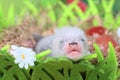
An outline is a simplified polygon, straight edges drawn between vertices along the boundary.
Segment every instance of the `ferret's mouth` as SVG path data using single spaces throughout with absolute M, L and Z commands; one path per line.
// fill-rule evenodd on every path
M 81 52 L 82 51 L 80 46 L 78 45 L 72 45 L 74 46 L 69 46 L 65 48 L 65 52 L 67 57 L 71 59 L 76 59 L 80 57 L 82 55 Z
M 76 49 L 72 49 L 68 51 L 68 54 L 73 54 L 80 53 L 80 50 Z
M 73 50 L 69 50 L 67 54 L 67 56 L 71 59 L 77 59 L 80 58 L 78 57 L 82 55 L 80 54 L 81 52 L 81 51 L 77 49 L 71 49 Z
M 73 47 L 69 46 L 65 49 L 66 56 L 70 59 L 74 60 L 78 60 L 82 55 L 82 48 L 80 46 L 76 45 L 77 46 L 71 46 Z

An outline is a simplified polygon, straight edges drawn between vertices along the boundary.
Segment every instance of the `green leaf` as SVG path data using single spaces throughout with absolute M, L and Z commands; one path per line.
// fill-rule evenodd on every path
M 102 61 L 104 62 L 100 62 L 98 65 L 97 63 L 95 71 L 98 75 L 99 73 L 99 76 L 102 76 L 105 72 L 106 61 Z
M 8 53 L 8 51 L 10 47 L 10 45 L 5 45 L 1 50 L 0 49 L 1 53 L 5 54 L 3 53 Z
M 117 77 L 112 74 L 113 72 L 114 74 L 114 69 L 116 68 L 108 68 L 110 69 L 106 70 L 106 72 L 101 76 L 99 80 L 116 80 Z M 114 77 L 114 78 L 113 79 L 113 77 Z
M 117 67 L 118 65 L 116 54 L 116 53 L 113 46 L 111 42 L 109 42 L 109 49 L 107 59 L 107 63 L 108 67 L 113 66 Z
M 107 1 L 109 0 L 102 0 L 102 4 L 105 11 L 105 13 L 113 12 L 112 11 L 112 10 L 115 0 Z
M 34 69 L 32 73 L 31 80 L 52 80 L 50 76 L 43 70 L 43 67 L 40 63 L 39 65 L 34 67 Z
M 76 24 L 77 23 L 77 19 L 74 13 L 73 12 L 74 6 L 76 5 L 76 1 L 71 4 L 68 6 L 67 6 L 63 3 L 60 1 L 58 3 L 63 10 L 63 12 L 61 16 L 59 21 L 61 22 L 58 24 L 64 23 L 61 25 L 68 25 L 68 20 L 69 22 L 68 18 L 71 18 L 69 19 L 73 22 L 72 23 Z
M 40 5 L 45 8 L 47 7 L 48 9 L 49 5 L 53 6 L 59 1 L 57 0 L 40 0 Z
M 81 74 L 80 75 L 79 71 L 73 70 L 71 71 L 71 75 L 70 79 L 67 80 L 83 80 L 83 78 Z
M 99 15 L 99 12 L 96 5 L 95 6 L 95 1 L 91 0 L 88 0 L 89 6 L 91 11 L 93 15 Z
M 47 71 L 51 76 L 54 76 L 54 79 L 57 80 L 57 79 L 60 80 L 64 80 L 64 78 L 62 74 L 57 70 L 58 69 L 54 67 L 58 65 L 53 66 L 55 65 L 51 65 L 53 64 L 49 62 L 49 63 L 44 64 L 44 68 L 46 72 Z
M 61 57 L 58 58 L 58 61 L 69 61 L 71 60 L 66 57 L 61 56 Z
M 101 51 L 97 44 L 94 44 L 95 51 L 97 55 L 97 57 L 98 63 L 103 61 L 104 59 L 103 53 Z
M 114 20 L 112 12 L 113 5 L 115 0 L 108 1 L 106 0 L 102 0 L 102 4 L 105 12 L 104 17 L 104 26 L 108 28 L 110 28 L 109 25 L 110 27 L 111 23 L 114 23 Z
M 39 12 L 39 11 L 33 3 L 29 1 L 25 0 L 24 3 L 27 7 L 32 13 L 34 16 L 37 16 Z
M 98 10 L 97 5 L 96 5 L 94 0 L 88 0 L 89 8 L 87 9 L 90 9 L 93 16 L 100 16 L 100 12 Z M 99 22 L 95 19 L 93 19 L 93 25 L 99 25 Z
M 77 64 L 74 64 L 72 67 L 73 70 L 78 70 L 76 71 L 82 72 L 89 71 L 95 68 L 96 67 L 89 62 L 90 61 L 83 61 L 85 60 L 81 61 Z
M 82 11 L 78 5 L 75 5 L 74 8 L 76 11 L 77 16 L 78 15 L 81 20 L 85 20 L 88 16 L 86 16 L 86 14 Z
M 46 56 L 51 53 L 51 50 L 49 49 L 47 50 L 46 50 L 37 54 L 36 53 L 36 58 L 38 62 L 39 60 L 42 61 L 40 60 Z
M 119 12 L 117 17 L 116 15 L 116 19 L 114 19 L 113 27 L 114 26 L 113 28 L 116 29 L 119 27 L 120 27 L 119 24 L 120 26 L 120 14 Z
M 57 23 L 56 18 L 55 12 L 52 8 L 52 6 L 49 6 L 48 8 L 49 10 L 48 15 L 52 21 L 53 22 L 55 23 L 56 21 Z
M 111 78 L 112 80 L 116 80 L 117 74 L 118 63 L 117 60 L 116 53 L 113 46 L 111 42 L 109 42 L 109 49 L 107 59 L 107 64 L 106 68 L 114 68 L 112 72 L 111 73 Z
M 117 76 L 118 80 L 120 79 L 120 69 L 118 69 L 117 74 Z
M 14 80 L 28 80 L 26 76 L 22 70 L 22 69 L 19 68 L 17 64 L 14 64 L 13 59 L 11 56 L 7 55 L 0 55 L 0 71 L 1 75 L 0 73 L 0 79 L 3 80 L 11 80 L 9 79 Z
M 86 80 L 98 80 L 97 76 L 95 71 L 91 71 L 87 77 L 86 76 Z
M 97 58 L 97 54 L 96 53 L 92 53 L 92 54 L 87 55 L 84 57 L 82 58 L 86 60 L 90 60 L 96 58 Z
M 47 57 L 44 61 L 45 63 L 49 62 L 53 62 L 57 61 L 57 58 L 49 57 Z
M 5 19 L 4 13 L 2 12 L 4 12 L 1 5 L 0 6 L 0 29 L 2 26 L 2 28 L 7 26 L 7 21 Z
M 14 5 L 12 3 L 9 9 L 7 17 L 9 27 L 10 25 L 14 25 L 15 21 L 15 14 L 14 10 L 15 12 Z

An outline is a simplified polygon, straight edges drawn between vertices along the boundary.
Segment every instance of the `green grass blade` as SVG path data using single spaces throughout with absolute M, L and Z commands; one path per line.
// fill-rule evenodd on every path
M 89 9 L 90 9 L 93 16 L 100 16 L 100 12 L 98 10 L 97 5 L 96 5 L 94 0 L 88 0 L 89 5 Z M 95 18 L 93 21 L 93 25 L 99 25 L 99 23 Z
M 48 15 L 52 21 L 52 22 L 56 23 L 57 22 L 55 12 L 52 8 L 53 7 L 49 5 L 48 9 L 49 9 Z
M 106 28 L 110 28 L 109 25 L 110 27 L 111 23 L 114 23 L 114 20 L 112 12 L 113 5 L 115 0 L 108 1 L 106 0 L 102 0 L 102 4 L 104 9 L 105 14 L 104 12 L 104 25 Z
M 33 3 L 29 1 L 25 0 L 24 3 L 32 13 L 35 17 L 39 12 L 39 11 Z
M 114 20 L 115 23 L 113 25 L 114 27 L 112 28 L 117 29 L 119 26 L 120 28 L 120 13 L 118 13 L 117 19 Z
M 97 55 L 98 63 L 103 61 L 104 59 L 104 58 L 103 54 L 97 44 L 94 44 L 95 51 Z
M 109 0 L 111 1 L 106 0 L 102 0 L 102 4 L 105 11 L 105 12 L 109 13 L 107 12 L 111 12 L 114 4 L 115 0 Z
M 76 6 L 74 7 L 76 11 L 76 13 L 79 17 L 81 20 L 87 19 L 86 18 L 86 14 L 80 9 L 78 5 L 74 5 Z
M 47 55 L 51 53 L 51 50 L 49 49 L 47 50 L 46 50 L 37 54 L 36 53 L 36 58 L 39 59 L 46 56 Z
M 95 1 L 91 0 L 88 0 L 88 3 L 90 8 L 93 15 L 99 15 L 99 12 L 96 5 L 95 6 Z
M 114 68 L 114 69 L 111 74 L 111 78 L 112 80 L 116 80 L 117 76 L 117 70 L 118 64 L 117 60 L 116 53 L 113 46 L 111 42 L 109 42 L 109 50 L 107 60 L 107 67 L 105 68 Z
M 108 66 L 111 66 L 112 63 L 113 66 L 118 66 L 117 57 L 116 58 L 116 53 L 113 46 L 111 42 L 109 42 L 109 48 L 107 60 L 108 64 Z M 114 64 L 115 65 L 113 65 L 113 64 Z
M 4 13 L 2 12 L 4 12 L 1 5 L 0 6 L 0 28 L 6 27 L 7 25 L 7 21 L 5 19 Z
M 62 17 L 61 15 L 59 22 L 60 20 L 60 24 L 63 23 L 63 25 L 68 25 L 69 20 L 68 19 L 69 17 L 70 19 L 73 24 L 77 23 L 77 19 L 74 13 L 73 12 L 74 7 L 76 4 L 76 2 L 74 2 L 68 6 L 67 6 L 63 3 L 60 1 L 58 3 L 63 10 Z
M 60 0 L 40 0 L 40 5 L 45 8 L 47 7 L 48 9 L 49 5 L 53 6 Z
M 97 58 L 97 54 L 96 53 L 92 53 L 94 54 L 86 55 L 83 59 L 87 60 L 91 60 L 92 59 Z
M 15 21 L 15 12 L 14 5 L 12 3 L 9 9 L 7 18 L 8 22 L 9 27 L 10 25 L 14 25 Z
M 3 54 L 8 53 L 8 51 L 10 47 L 10 45 L 5 45 L 4 47 L 0 49 L 0 50 Z

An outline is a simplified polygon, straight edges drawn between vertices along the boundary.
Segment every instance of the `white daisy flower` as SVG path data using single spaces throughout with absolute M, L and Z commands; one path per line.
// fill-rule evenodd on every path
M 15 58 L 15 63 L 20 65 L 18 66 L 21 68 L 29 69 L 28 68 L 29 64 L 30 66 L 34 66 L 34 61 L 36 61 L 36 57 L 35 56 L 36 54 L 35 53 L 31 48 L 19 47 L 15 45 L 12 45 L 10 51 L 10 52 Z

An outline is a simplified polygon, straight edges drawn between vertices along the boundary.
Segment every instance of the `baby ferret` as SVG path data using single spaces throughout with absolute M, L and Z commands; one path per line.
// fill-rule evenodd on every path
M 35 48 L 36 53 L 38 53 L 47 49 L 51 49 L 52 52 L 51 53 L 49 56 L 59 58 L 57 57 L 63 56 L 68 58 L 74 61 L 76 61 L 83 57 L 84 56 L 88 54 L 90 54 L 88 50 L 88 46 L 87 41 L 85 34 L 83 30 L 77 27 L 62 27 L 64 28 L 56 29 L 54 33 L 54 34 L 50 36 L 44 37 L 41 39 L 39 39 L 37 44 Z

